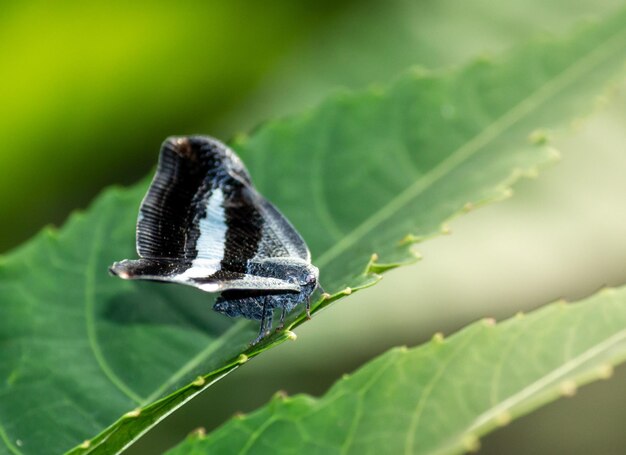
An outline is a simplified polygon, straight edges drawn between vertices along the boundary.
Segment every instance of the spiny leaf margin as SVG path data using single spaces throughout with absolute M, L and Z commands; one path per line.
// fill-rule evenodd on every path
M 562 300 L 525 315 L 521 314 L 497 324 L 492 319 L 484 319 L 447 338 L 438 332 L 430 342 L 415 348 L 395 348 L 369 362 L 352 375 L 346 375 L 321 398 L 299 395 L 291 397 L 279 394 L 268 404 L 248 415 L 239 415 L 208 435 L 198 430 L 167 454 L 172 455 L 199 455 L 209 453 L 254 453 L 258 454 L 319 453 L 395 453 L 433 455 L 450 455 L 476 450 L 479 446 L 479 438 L 521 416 L 562 396 L 572 396 L 577 388 L 592 381 L 611 377 L 614 366 L 626 360 L 626 286 L 618 289 L 606 289 L 583 301 L 573 304 Z

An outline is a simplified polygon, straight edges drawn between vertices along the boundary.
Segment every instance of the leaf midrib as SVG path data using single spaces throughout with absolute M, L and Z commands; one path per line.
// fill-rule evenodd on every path
M 451 155 L 424 175 L 422 179 L 416 181 L 400 193 L 387 204 L 365 220 L 330 248 L 320 255 L 316 262 L 317 267 L 322 268 L 344 252 L 377 226 L 396 213 L 414 198 L 457 167 L 494 139 L 498 137 L 518 121 L 529 114 L 570 82 L 588 70 L 594 67 L 596 63 L 606 57 L 611 55 L 615 44 L 620 45 L 623 41 L 619 39 L 625 32 L 621 31 L 608 38 L 604 43 L 597 47 L 556 76 L 546 82 L 533 93 L 497 119 L 475 136 L 455 150 Z
M 409 424 L 406 435 L 404 453 L 407 455 L 414 453 L 415 435 L 417 429 L 427 402 L 432 392 L 442 376 L 450 364 L 480 332 L 477 331 L 467 336 L 465 340 L 457 346 L 444 362 L 442 362 L 435 374 L 424 388 L 419 400 L 415 407 L 413 416 Z
M 14 445 L 13 444 L 9 438 L 3 425 L 0 422 L 0 439 L 9 450 L 9 451 L 15 455 L 23 455 L 23 453 Z
M 380 377 L 384 375 L 394 364 L 394 357 L 390 356 L 390 357 L 386 364 L 381 366 L 378 371 L 374 374 L 372 376 L 358 393 L 360 399 L 357 402 L 357 408 L 354 414 L 353 420 L 351 425 L 347 432 L 346 436 L 342 445 L 340 454 L 347 455 L 354 442 L 354 439 L 358 426 L 363 415 L 363 396 L 373 387 Z
M 556 382 L 566 375 L 587 362 L 595 359 L 604 353 L 609 351 L 614 347 L 626 341 L 626 329 L 622 329 L 602 342 L 594 346 L 566 362 L 556 369 L 527 386 L 518 392 L 504 399 L 500 400 L 500 403 L 482 414 L 477 418 L 475 423 L 470 427 L 469 431 L 473 431 L 479 428 L 502 413 L 547 387 L 551 384 Z
M 184 377 L 185 374 L 191 371 L 198 366 L 206 358 L 207 358 L 223 345 L 229 338 L 231 336 L 239 332 L 247 325 L 248 321 L 244 319 L 242 319 L 233 324 L 222 336 L 210 343 L 201 351 L 161 384 L 156 390 L 141 403 L 141 406 L 145 406 L 149 404 L 153 401 L 159 398 L 161 394 L 166 392 L 168 388 Z
M 609 351 L 614 347 L 626 341 L 626 329 L 622 329 L 610 337 L 566 362 L 559 367 L 547 374 L 515 393 L 506 398 L 500 400 L 500 403 L 491 407 L 476 418 L 474 424 L 458 435 L 450 445 L 434 451 L 431 455 L 443 455 L 451 453 L 461 439 L 463 435 L 474 434 L 482 427 L 488 424 L 515 407 L 518 404 L 548 389 L 552 384 L 556 383 L 568 374 L 589 361 L 593 361 L 604 353 Z

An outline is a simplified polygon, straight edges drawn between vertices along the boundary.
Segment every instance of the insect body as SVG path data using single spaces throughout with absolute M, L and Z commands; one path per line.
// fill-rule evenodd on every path
M 318 285 L 319 270 L 311 264 L 310 253 L 303 239 L 285 217 L 254 188 L 249 174 L 238 156 L 223 144 L 209 137 L 192 136 L 167 139 L 161 148 L 158 169 L 139 210 L 136 245 L 140 259 L 115 262 L 110 269 L 111 273 L 123 279 L 138 279 L 178 283 L 193 286 L 207 292 L 220 292 L 213 309 L 229 316 L 240 316 L 261 321 L 260 333 L 254 343 L 262 339 L 271 329 L 274 309 L 281 309 L 281 327 L 286 314 L 299 304 L 305 303 L 308 314 L 310 297 Z

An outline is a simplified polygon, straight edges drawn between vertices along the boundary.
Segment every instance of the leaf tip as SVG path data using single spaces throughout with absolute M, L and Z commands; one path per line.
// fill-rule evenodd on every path
M 527 169 L 526 170 L 523 175 L 527 178 L 532 179 L 536 179 L 539 175 L 539 169 L 536 167 L 531 167 Z
M 548 149 L 549 158 L 554 161 L 558 161 L 561 159 L 561 155 L 559 151 L 556 148 L 550 147 Z
M 123 415 L 123 418 L 127 418 L 130 419 L 139 417 L 141 414 L 141 409 L 139 408 L 137 408 L 133 410 L 128 412 Z
M 601 379 L 608 379 L 612 377 L 613 375 L 614 369 L 612 365 L 610 364 L 603 364 L 605 365 L 601 365 L 598 369 L 598 377 Z
M 399 242 L 400 246 L 405 245 L 416 243 L 420 242 L 420 241 L 424 238 L 410 233 L 405 236 Z
M 60 236 L 58 230 L 55 226 L 51 225 L 46 225 L 42 230 L 44 236 L 48 238 L 49 239 L 56 239 Z
M 498 427 L 503 427 L 507 425 L 512 421 L 512 417 L 510 413 L 506 411 L 505 411 L 496 416 L 495 421 L 496 425 L 500 426 Z
M 514 192 L 513 188 L 509 187 L 504 187 L 501 191 L 501 198 L 503 199 L 507 199 L 512 197 L 514 193 Z
M 193 439 L 204 439 L 206 436 L 206 429 L 203 427 L 198 427 L 191 432 L 189 433 L 188 438 Z
M 577 390 L 577 383 L 572 380 L 567 380 L 563 382 L 562 382 L 559 387 L 561 395 L 566 397 L 570 397 L 575 395 Z
M 462 443 L 464 449 L 468 452 L 477 452 L 480 448 L 480 441 L 478 437 L 474 435 L 470 434 L 468 434 L 463 438 Z
M 432 342 L 434 342 L 436 344 L 440 344 L 444 342 L 445 338 L 443 333 L 441 332 L 436 332 L 432 337 Z
M 606 286 L 601 289 L 600 292 L 601 295 L 609 296 L 615 294 L 616 291 L 615 288 L 610 287 Z
M 550 135 L 548 131 L 544 129 L 536 129 L 529 134 L 528 139 L 531 144 L 536 146 L 545 145 L 550 141 Z
M 279 390 L 277 391 L 276 391 L 272 398 L 272 400 L 277 401 L 283 401 L 288 398 L 288 393 L 284 390 Z
M 192 383 L 193 386 L 197 387 L 201 387 L 205 385 L 206 381 L 204 377 L 200 376 L 198 376 Z
M 453 232 L 448 224 L 442 224 L 440 230 L 441 234 L 445 235 L 449 235 Z
M 376 265 L 377 260 L 378 261 L 379 257 L 377 253 L 373 253 L 370 257 L 370 260 L 369 260 L 365 269 L 365 274 L 374 273 L 375 273 Z
M 238 356 L 237 361 L 238 364 L 242 364 L 246 363 L 249 359 L 249 358 L 245 353 L 244 355 L 243 353 Z

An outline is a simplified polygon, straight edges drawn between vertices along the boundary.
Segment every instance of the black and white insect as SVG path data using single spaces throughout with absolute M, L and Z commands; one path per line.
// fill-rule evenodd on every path
M 240 316 L 261 321 L 259 335 L 252 343 L 256 343 L 270 332 L 274 309 L 281 309 L 280 328 L 284 323 L 285 315 L 304 302 L 309 316 L 311 295 L 318 286 L 319 271 L 311 262 L 310 253 L 303 239 L 286 218 L 256 190 L 242 161 L 231 149 L 213 138 L 201 136 L 170 137 L 162 144 L 157 171 L 139 210 L 136 235 L 136 247 L 140 259 L 115 262 L 110 268 L 111 273 L 123 279 L 135 279 L 177 283 L 196 287 L 207 292 L 221 292 L 212 308 L 231 317 Z

